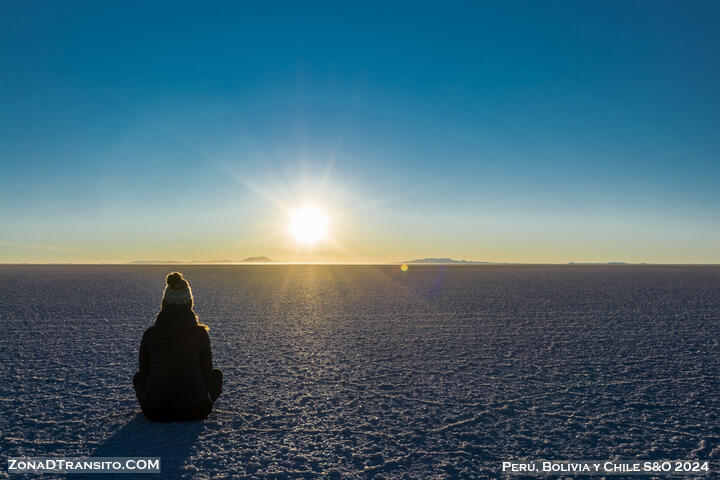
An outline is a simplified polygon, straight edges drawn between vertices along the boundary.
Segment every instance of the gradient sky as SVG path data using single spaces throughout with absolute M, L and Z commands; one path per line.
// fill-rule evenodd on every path
M 720 2 L 641 2 L 319 2 L 2 2 L 0 17 L 0 262 L 124 262 L 139 259 L 213 260 L 265 255 L 281 261 L 383 262 L 430 256 L 516 262 L 620 261 L 660 263 L 720 263 Z M 286 233 L 288 210 L 310 202 L 328 210 L 332 238 L 313 249 L 300 249 Z

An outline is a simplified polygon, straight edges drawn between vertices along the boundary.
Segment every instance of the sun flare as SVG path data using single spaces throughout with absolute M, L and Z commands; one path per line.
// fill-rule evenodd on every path
M 328 233 L 328 217 L 323 211 L 313 206 L 305 206 L 291 212 L 288 226 L 290 234 L 296 242 L 304 246 L 312 246 L 325 239 Z

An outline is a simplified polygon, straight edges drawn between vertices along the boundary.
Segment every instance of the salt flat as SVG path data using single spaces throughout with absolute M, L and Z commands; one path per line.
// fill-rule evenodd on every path
M 720 267 L 704 266 L 412 266 L 404 273 L 396 266 L 0 266 L 0 427 L 2 456 L 161 456 L 165 478 L 499 478 L 502 460 L 573 459 L 698 459 L 720 461 Z M 199 319 L 209 325 L 215 364 L 224 371 L 226 383 L 214 413 L 204 422 L 153 425 L 140 415 L 131 385 L 140 338 L 158 310 L 166 273 L 180 269 L 192 285 Z

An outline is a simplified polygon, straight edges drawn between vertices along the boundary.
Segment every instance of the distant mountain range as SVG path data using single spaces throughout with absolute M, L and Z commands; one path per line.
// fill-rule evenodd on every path
M 127 263 L 134 264 L 166 264 L 185 263 L 180 261 L 172 260 L 134 260 Z
M 613 261 L 609 262 L 568 262 L 568 265 L 625 265 L 629 264 L 626 262 Z
M 270 259 L 269 257 L 263 256 L 256 256 L 254 257 L 248 257 L 242 260 L 241 261 L 241 262 L 246 263 L 274 263 L 274 260 Z
M 167 260 L 135 260 L 128 263 L 132 264 L 195 264 L 193 263 L 202 264 L 214 264 L 237 263 L 273 263 L 275 261 L 265 256 L 258 256 L 256 257 L 248 257 L 240 261 L 236 261 L 227 259 L 221 260 L 195 260 L 189 261 Z
M 397 263 L 414 264 L 422 263 L 425 264 L 490 264 L 495 262 L 476 261 L 462 260 L 457 260 L 449 258 L 425 258 L 421 259 L 415 259 L 403 262 L 399 262 Z
M 416 259 L 397 263 L 414 264 L 474 264 L 497 265 L 509 265 L 516 264 L 513 262 L 494 262 L 482 261 L 458 260 L 450 258 L 437 258 L 434 257 L 430 258 Z M 613 262 L 568 262 L 568 265 L 627 265 L 627 262 L 611 261 Z

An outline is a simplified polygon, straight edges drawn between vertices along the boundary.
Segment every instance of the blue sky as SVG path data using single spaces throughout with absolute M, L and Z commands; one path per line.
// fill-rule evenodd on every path
M 0 105 L 0 262 L 121 262 L 137 259 L 237 259 L 258 254 L 289 261 L 393 261 L 432 256 L 523 262 L 609 261 L 720 263 L 720 39 L 718 2 L 646 2 L 349 3 L 323 2 L 266 3 L 4 2 L 0 19 Z M 299 248 L 284 232 L 288 210 L 310 202 L 328 211 L 332 239 L 311 249 Z

